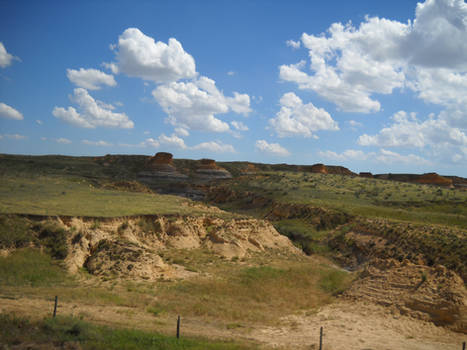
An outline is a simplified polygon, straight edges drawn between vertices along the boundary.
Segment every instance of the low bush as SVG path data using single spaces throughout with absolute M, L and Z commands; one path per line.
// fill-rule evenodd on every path
M 53 258 L 58 259 L 65 259 L 68 254 L 67 239 L 68 234 L 66 230 L 58 226 L 58 224 L 52 222 L 48 222 L 44 224 L 38 224 L 33 227 L 38 233 L 38 237 L 41 244 L 47 248 L 48 252 Z
M 13 215 L 0 215 L 0 248 L 20 248 L 25 246 L 34 241 L 34 237 L 26 220 L 20 217 Z

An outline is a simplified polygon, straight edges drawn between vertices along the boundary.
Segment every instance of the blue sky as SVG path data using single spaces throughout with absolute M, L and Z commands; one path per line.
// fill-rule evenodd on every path
M 124 154 L 153 154 L 159 151 L 169 151 L 177 158 L 237 160 L 271 163 L 312 164 L 319 162 L 344 165 L 355 171 L 420 173 L 434 171 L 467 177 L 467 4 L 462 0 L 392 1 L 263 1 L 0 1 L 0 153 L 85 155 Z

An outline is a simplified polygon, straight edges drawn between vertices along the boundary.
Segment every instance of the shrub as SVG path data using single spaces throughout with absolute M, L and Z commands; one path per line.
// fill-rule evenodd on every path
M 53 258 L 58 259 L 64 259 L 68 255 L 67 238 L 67 231 L 59 226 L 55 223 L 51 222 L 46 223 L 37 225 L 33 228 L 38 231 L 38 237 L 41 243 L 47 248 L 48 252 Z
M 117 230 L 119 234 L 122 234 L 129 226 L 129 225 L 128 221 L 124 221 L 118 228 Z
M 0 218 L 0 248 L 18 248 L 23 247 L 34 241 L 34 237 L 26 220 L 23 218 L 16 216 L 2 215 Z

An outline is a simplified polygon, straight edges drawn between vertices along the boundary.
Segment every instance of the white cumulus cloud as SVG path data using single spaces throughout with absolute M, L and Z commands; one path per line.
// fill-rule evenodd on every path
M 170 136 L 166 136 L 165 134 L 161 134 L 157 139 L 152 138 L 148 138 L 139 145 L 139 146 L 144 147 L 149 147 L 158 148 L 162 146 L 170 148 L 186 149 L 188 148 L 185 143 L 183 139 L 179 137 L 175 134 L 173 134 Z
M 363 124 L 354 120 L 350 120 L 349 122 L 348 120 L 349 125 L 353 128 L 362 127 L 363 125 Z
M 281 79 L 296 83 L 300 89 L 312 90 L 335 104 L 343 111 L 369 113 L 379 111 L 381 107 L 380 102 L 375 98 L 375 94 L 391 94 L 394 89 L 408 87 L 416 92 L 420 98 L 432 103 L 461 106 L 465 105 L 467 84 L 467 5 L 463 0 L 428 0 L 417 5 L 415 19 L 406 23 L 375 17 L 368 17 L 357 27 L 349 24 L 333 23 L 324 35 L 311 35 L 304 33 L 301 38 L 302 45 L 309 51 L 310 63 L 308 72 L 303 64 L 281 65 L 280 70 Z
M 170 38 L 167 44 L 160 41 L 156 41 L 151 37 L 146 35 L 136 28 L 128 28 L 119 36 L 118 43 L 114 50 L 116 54 L 117 62 L 113 63 L 106 63 L 106 67 L 110 68 L 113 73 L 117 71 L 133 77 L 137 77 L 159 83 L 173 82 L 182 79 L 193 78 L 197 75 L 196 70 L 195 61 L 191 55 L 185 52 L 180 42 L 174 38 Z
M 57 143 L 64 144 L 71 144 L 72 142 L 72 141 L 66 138 L 62 138 L 64 137 L 60 138 L 59 138 L 55 140 Z
M 250 112 L 250 100 L 248 95 L 235 93 L 233 97 L 226 97 L 217 88 L 214 81 L 206 77 L 202 77 L 192 82 L 175 82 L 158 86 L 152 93 L 154 97 L 168 115 L 168 121 L 174 126 L 183 128 L 186 130 L 192 129 L 196 130 L 218 132 L 225 132 L 229 130 L 229 125 L 215 116 L 217 114 L 224 114 L 230 111 L 246 115 Z
M 183 139 L 174 134 L 170 136 L 166 136 L 165 134 L 161 134 L 158 138 L 158 141 L 160 145 L 168 147 L 172 147 L 182 149 L 186 149 L 187 147 Z
M 193 150 L 200 150 L 218 153 L 235 153 L 235 150 L 233 146 L 229 144 L 224 144 L 223 142 L 219 141 L 211 141 L 209 142 L 204 142 L 199 144 L 192 147 L 190 148 Z
M 277 156 L 289 156 L 290 152 L 279 144 L 277 143 L 268 143 L 267 141 L 263 140 L 257 140 L 255 145 L 256 149 L 262 152 L 270 154 Z
M 299 135 L 307 137 L 311 137 L 315 131 L 322 130 L 339 130 L 338 124 L 332 118 L 328 112 L 321 108 L 315 107 L 312 103 L 304 104 L 300 98 L 292 92 L 284 94 L 280 100 L 281 109 L 276 115 L 276 117 L 269 120 L 269 123 L 275 131 L 279 137 L 294 136 Z
M 3 138 L 6 138 L 14 140 L 23 140 L 27 138 L 27 136 L 19 134 L 2 134 L 4 135 L 0 135 L 2 139 Z
M 467 135 L 459 129 L 451 126 L 443 119 L 437 118 L 432 115 L 423 121 L 419 121 L 414 113 L 409 114 L 404 111 L 398 111 L 392 118 L 393 124 L 380 130 L 378 134 L 374 135 L 362 134 L 358 140 L 358 144 L 365 146 L 394 147 L 415 147 L 420 148 L 429 147 L 452 146 L 467 146 Z
M 389 164 L 399 164 L 422 165 L 431 165 L 430 161 L 418 155 L 410 154 L 406 155 L 380 148 L 378 152 L 372 152 L 366 153 L 360 150 L 349 149 L 339 153 L 330 150 L 324 151 L 319 151 L 318 154 L 322 158 L 331 160 L 344 162 L 349 161 L 362 161 Z
M 114 144 L 101 140 L 97 141 L 93 141 L 85 139 L 81 141 L 83 142 L 81 143 L 88 145 L 95 146 L 106 147 L 111 146 Z
M 1 68 L 5 68 L 11 65 L 13 60 L 20 60 L 19 58 L 14 56 L 7 52 L 7 51 L 3 43 L 1 41 L 0 44 L 0 66 Z
M 403 155 L 386 149 L 381 149 L 379 153 L 380 154 L 376 154 L 375 159 L 379 162 L 387 164 L 400 163 L 408 164 L 413 165 L 430 165 L 431 163 L 430 161 L 424 158 L 414 154 Z
M 236 130 L 241 131 L 247 131 L 250 129 L 245 124 L 240 121 L 231 121 L 231 123 L 230 123 Z
M 326 151 L 319 151 L 318 154 L 321 157 L 326 159 L 330 159 L 339 161 L 358 160 L 365 160 L 368 158 L 368 154 L 364 153 L 363 151 L 359 150 L 348 149 L 341 153 L 337 153 L 333 151 L 328 150 Z
M 70 106 L 66 109 L 62 107 L 54 107 L 52 114 L 56 117 L 76 126 L 87 128 L 105 127 L 122 128 L 133 128 L 134 124 L 125 113 L 117 113 L 112 111 L 113 107 L 95 99 L 83 88 L 75 88 L 72 96 L 70 96 L 70 100 L 78 106 L 79 112 L 73 107 Z
M 287 39 L 286 44 L 287 46 L 293 48 L 293 49 L 297 49 L 301 47 L 301 43 L 300 41 L 288 40 Z
M 23 120 L 24 118 L 22 114 L 14 108 L 4 103 L 0 102 L 0 117 L 10 119 L 19 120 Z
M 113 76 L 113 75 L 105 73 L 99 70 L 95 69 L 88 69 L 80 68 L 79 70 L 71 69 L 67 69 L 67 77 L 71 82 L 79 87 L 84 88 L 90 90 L 97 90 L 101 88 L 101 85 L 105 85 L 113 87 L 117 84 Z
M 189 131 L 183 128 L 179 127 L 178 127 L 174 129 L 176 135 L 186 137 L 190 135 Z
M 148 138 L 140 144 L 143 147 L 149 147 L 158 148 L 160 145 L 159 141 L 153 138 Z

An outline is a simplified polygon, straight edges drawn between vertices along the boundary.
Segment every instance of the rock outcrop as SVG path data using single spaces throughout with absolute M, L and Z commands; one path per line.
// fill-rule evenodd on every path
M 241 170 L 242 174 L 247 175 L 256 174 L 258 170 L 255 165 L 251 163 L 247 163 L 245 167 Z
M 426 184 L 442 186 L 452 186 L 454 182 L 450 179 L 441 176 L 436 173 L 427 173 L 422 175 L 420 175 L 416 180 L 415 178 L 414 182 L 422 184 Z
M 326 166 L 323 164 L 319 163 L 311 166 L 310 171 L 313 173 L 318 173 L 327 174 L 328 172 Z
M 359 175 L 359 177 L 369 178 L 373 178 L 373 174 L 370 172 L 360 172 Z
M 355 176 L 358 175 L 347 168 L 342 166 L 340 166 L 326 165 L 327 173 L 329 174 L 342 175 L 351 176 Z
M 422 184 L 426 184 L 440 186 L 454 186 L 454 180 L 457 180 L 456 183 L 463 178 L 456 178 L 452 177 L 450 178 L 441 176 L 434 172 L 432 173 L 428 173 L 420 175 L 418 174 L 378 174 L 373 176 L 376 178 L 386 180 L 391 180 L 395 181 L 408 182 Z
M 163 178 L 167 179 L 176 180 L 180 180 L 187 179 L 187 176 L 178 172 L 173 162 L 173 156 L 171 153 L 163 152 L 158 152 L 155 156 L 150 158 L 146 163 L 145 170 L 138 173 L 138 180 L 145 182 L 152 182 L 155 180 Z
M 232 178 L 232 175 L 224 168 L 220 167 L 216 164 L 215 160 L 209 159 L 202 159 L 198 162 L 200 163 L 196 171 L 197 176 L 202 179 L 208 180 L 213 179 L 225 179 Z
M 275 251 L 284 254 L 302 254 L 300 250 L 293 245 L 288 238 L 278 233 L 268 221 L 249 219 L 223 219 L 213 216 L 189 217 L 173 216 L 139 216 L 128 218 L 56 218 L 57 224 L 68 230 L 73 226 L 78 233 L 69 239 L 69 252 L 65 260 L 65 264 L 70 272 L 75 272 L 83 266 L 92 274 L 100 276 L 156 280 L 160 278 L 183 278 L 190 274 L 182 266 L 171 264 L 161 258 L 167 249 L 203 249 L 229 259 L 236 257 L 240 258 L 248 256 L 256 252 Z
M 448 327 L 459 332 L 467 333 L 467 294 L 463 281 L 457 274 L 441 265 L 431 267 L 423 265 L 417 265 L 406 260 L 402 262 L 392 259 L 375 259 L 367 266 L 358 279 L 344 295 L 346 297 L 391 307 L 398 312 L 417 318 L 433 322 L 437 325 Z
M 150 158 L 148 162 L 148 167 L 149 169 L 162 171 L 161 170 L 171 171 L 175 171 L 176 170 L 174 165 L 173 164 L 173 156 L 171 153 L 163 152 L 158 152 L 155 156 Z

